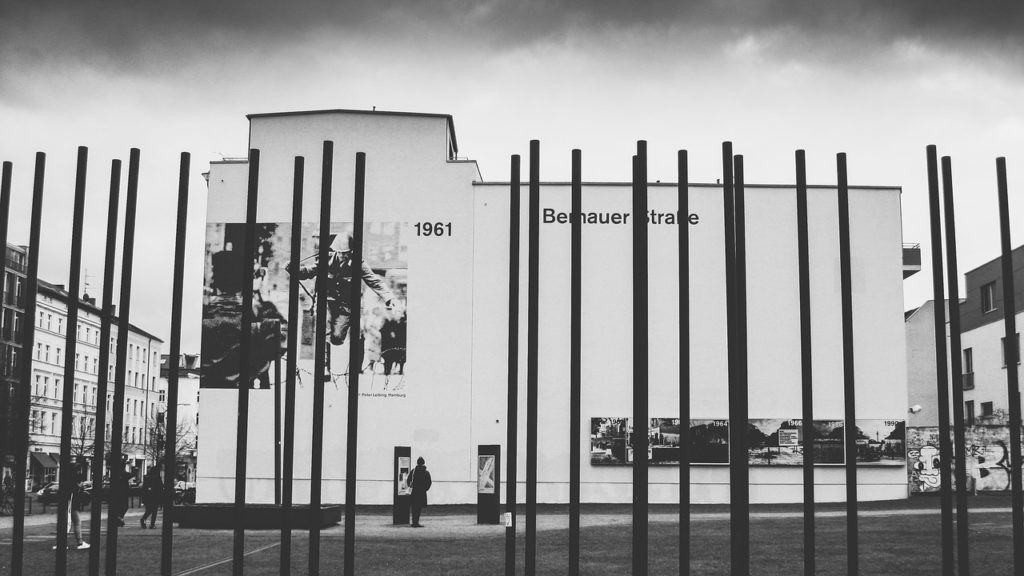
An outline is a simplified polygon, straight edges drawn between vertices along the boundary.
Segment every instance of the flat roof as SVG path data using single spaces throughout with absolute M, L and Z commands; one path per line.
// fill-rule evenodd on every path
M 311 115 L 334 114 L 354 114 L 395 116 L 408 117 L 441 118 L 446 119 L 451 140 L 453 155 L 457 156 L 458 150 L 456 135 L 452 114 L 406 112 L 378 110 L 331 109 L 314 110 L 281 112 L 247 114 L 246 118 L 250 120 L 257 118 L 266 118 Z

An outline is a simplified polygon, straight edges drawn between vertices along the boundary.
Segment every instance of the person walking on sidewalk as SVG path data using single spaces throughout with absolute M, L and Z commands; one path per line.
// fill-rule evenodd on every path
M 77 549 L 82 550 L 90 548 L 90 546 L 82 537 L 80 517 L 78 508 L 81 504 L 84 493 L 82 486 L 82 481 L 85 476 L 84 463 L 78 463 L 73 466 L 72 473 L 72 487 L 68 504 L 68 510 L 71 527 L 78 543 Z M 58 546 L 54 545 L 52 549 L 56 550 Z
M 419 521 L 423 509 L 427 504 L 427 492 L 430 488 L 432 483 L 431 475 L 425 466 L 424 458 L 420 457 L 417 460 L 417 465 L 409 476 L 408 484 L 412 489 L 411 505 L 412 517 L 412 527 L 422 527 Z
M 156 517 L 160 507 L 162 492 L 162 487 L 159 467 L 155 466 L 149 470 L 145 476 L 142 489 L 142 501 L 146 511 L 140 521 L 141 527 L 146 529 L 146 519 L 150 517 L 150 523 L 149 528 L 155 528 Z

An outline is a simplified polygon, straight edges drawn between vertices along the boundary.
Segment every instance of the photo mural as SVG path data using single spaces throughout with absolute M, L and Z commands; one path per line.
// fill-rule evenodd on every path
M 747 426 L 747 459 L 749 466 L 801 466 L 806 451 L 801 419 L 749 419 Z M 856 440 L 857 447 L 856 464 L 866 466 L 903 466 L 906 460 L 905 420 L 857 419 Z M 596 417 L 591 419 L 591 465 L 631 465 L 633 461 L 632 437 L 634 430 L 631 417 Z M 689 464 L 728 464 L 730 435 L 728 419 L 690 419 L 689 424 Z M 681 430 L 678 418 L 652 418 L 648 427 L 648 459 L 651 466 L 678 465 L 682 459 L 680 442 Z M 815 420 L 813 424 L 812 457 L 816 465 L 845 465 L 845 430 L 843 420 Z
M 358 344 L 363 348 L 361 374 L 368 375 L 366 387 L 374 391 L 401 392 L 405 386 L 408 261 L 402 222 L 373 222 L 365 225 L 362 263 L 351 262 L 352 223 L 332 223 L 331 228 L 327 287 L 319 295 L 315 279 L 320 241 L 318 223 L 303 223 L 300 261 L 290 262 L 291 223 L 258 223 L 254 252 L 249 259 L 243 253 L 245 226 L 240 223 L 208 223 L 206 233 L 206 261 L 203 306 L 201 388 L 237 388 L 241 370 L 239 352 L 242 298 L 243 290 L 250 289 L 253 297 L 253 350 L 250 356 L 252 388 L 270 388 L 272 364 L 286 353 L 287 330 L 299 331 L 299 360 L 305 360 L 297 376 L 312 381 L 316 298 L 321 297 L 326 301 L 327 366 L 333 380 L 343 379 L 349 373 L 347 346 L 354 338 L 348 329 L 352 315 L 352 269 L 356 267 L 362 292 Z M 300 282 L 300 318 L 287 318 L 289 282 L 293 274 Z M 253 284 L 249 287 L 243 286 L 243 270 L 247 265 L 253 268 Z

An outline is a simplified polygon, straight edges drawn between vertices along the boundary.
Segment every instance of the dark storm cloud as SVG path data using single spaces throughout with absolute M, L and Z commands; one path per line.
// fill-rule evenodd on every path
M 727 41 L 749 34 L 776 33 L 778 49 L 806 50 L 811 45 L 828 57 L 853 60 L 862 55 L 847 52 L 852 44 L 870 53 L 903 38 L 960 50 L 983 50 L 1017 58 L 1024 47 L 1024 2 L 955 2 L 947 0 L 856 0 L 829 2 L 818 0 L 749 0 L 733 2 L 648 0 L 644 1 L 572 0 L 471 1 L 467 0 L 364 0 L 292 3 L 274 0 L 147 2 L 49 2 L 0 0 L 0 62 L 7 65 L 79 63 L 139 70 L 177 64 L 183 56 L 217 48 L 205 57 L 216 60 L 226 50 L 283 50 L 306 41 L 309 34 L 326 32 L 341 38 L 367 39 L 403 46 L 427 40 L 451 48 L 500 50 L 576 34 L 607 34 L 623 29 L 646 29 Z

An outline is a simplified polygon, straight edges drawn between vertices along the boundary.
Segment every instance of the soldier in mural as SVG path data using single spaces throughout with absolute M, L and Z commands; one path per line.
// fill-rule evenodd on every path
M 352 235 L 347 235 L 343 241 L 345 245 L 340 245 L 341 236 L 331 234 L 330 239 L 331 245 L 329 249 L 326 293 L 328 316 L 328 334 L 332 345 L 339 346 L 344 343 L 348 333 L 353 308 L 352 297 Z M 387 309 L 391 310 L 394 306 L 394 297 L 384 282 L 363 260 L 360 264 L 360 275 L 363 282 L 380 297 Z M 300 280 L 316 278 L 318 266 L 315 257 L 310 265 L 299 266 L 295 263 L 288 263 L 285 268 L 289 273 L 297 275 Z

